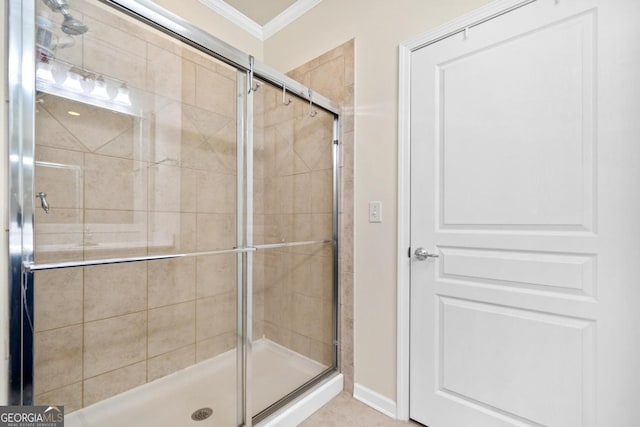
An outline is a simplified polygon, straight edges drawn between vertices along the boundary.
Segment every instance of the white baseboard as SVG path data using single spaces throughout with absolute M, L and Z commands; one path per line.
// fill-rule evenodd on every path
M 259 427 L 293 427 L 297 426 L 339 394 L 342 392 L 344 379 L 341 373 L 326 380 L 301 398 L 258 424 Z
M 366 387 L 359 384 L 354 384 L 354 398 L 382 413 L 396 420 L 396 402 Z

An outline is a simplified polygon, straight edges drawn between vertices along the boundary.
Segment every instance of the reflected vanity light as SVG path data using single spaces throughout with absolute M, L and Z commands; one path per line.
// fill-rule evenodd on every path
M 38 67 L 36 74 L 36 79 L 49 84 L 55 84 L 55 80 L 53 74 L 52 65 L 48 63 L 41 63 Z
M 70 70 L 67 73 L 67 77 L 63 83 L 62 86 L 66 89 L 71 91 L 80 93 L 85 92 L 80 81 L 82 77 L 78 74 Z
M 110 99 L 110 97 L 107 90 L 107 86 L 104 78 L 100 76 L 95 79 L 95 84 L 93 89 L 90 94 L 94 98 L 102 100 L 106 100 Z
M 131 91 L 126 82 L 90 71 L 51 57 L 47 62 L 37 62 L 36 75 L 36 90 L 42 92 L 117 112 L 140 117 L 143 109 L 132 102 Z
M 118 89 L 118 91 L 116 97 L 114 98 L 114 102 L 127 106 L 131 106 L 132 105 L 129 93 L 129 90 L 126 84 L 122 84 Z

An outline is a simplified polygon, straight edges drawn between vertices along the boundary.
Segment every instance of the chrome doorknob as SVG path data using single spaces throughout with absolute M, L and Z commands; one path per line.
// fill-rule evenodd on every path
M 414 253 L 416 259 L 420 261 L 423 261 L 429 258 L 437 258 L 440 256 L 437 254 L 430 254 L 426 249 L 422 248 L 417 248 Z

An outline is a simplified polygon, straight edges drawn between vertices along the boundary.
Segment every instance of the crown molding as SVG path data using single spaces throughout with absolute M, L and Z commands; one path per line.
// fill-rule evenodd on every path
M 263 26 L 263 40 L 266 40 L 287 26 L 319 4 L 323 0 L 297 0 L 297 1 Z
M 202 3 L 217 13 L 222 16 L 260 40 L 264 40 L 263 35 L 263 27 L 245 15 L 222 0 L 198 0 Z
M 306 13 L 321 2 L 323 0 L 298 0 L 285 10 L 263 26 L 257 23 L 224 1 L 222 0 L 198 0 L 203 4 L 230 21 L 253 36 L 262 41 L 266 40 Z

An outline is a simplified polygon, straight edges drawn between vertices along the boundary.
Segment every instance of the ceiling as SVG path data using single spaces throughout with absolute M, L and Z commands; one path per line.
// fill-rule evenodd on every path
M 243 14 L 257 23 L 263 26 L 269 22 L 296 2 L 298 0 L 223 0 L 228 4 Z
M 252 35 L 264 41 L 306 13 L 323 0 L 198 0 Z

